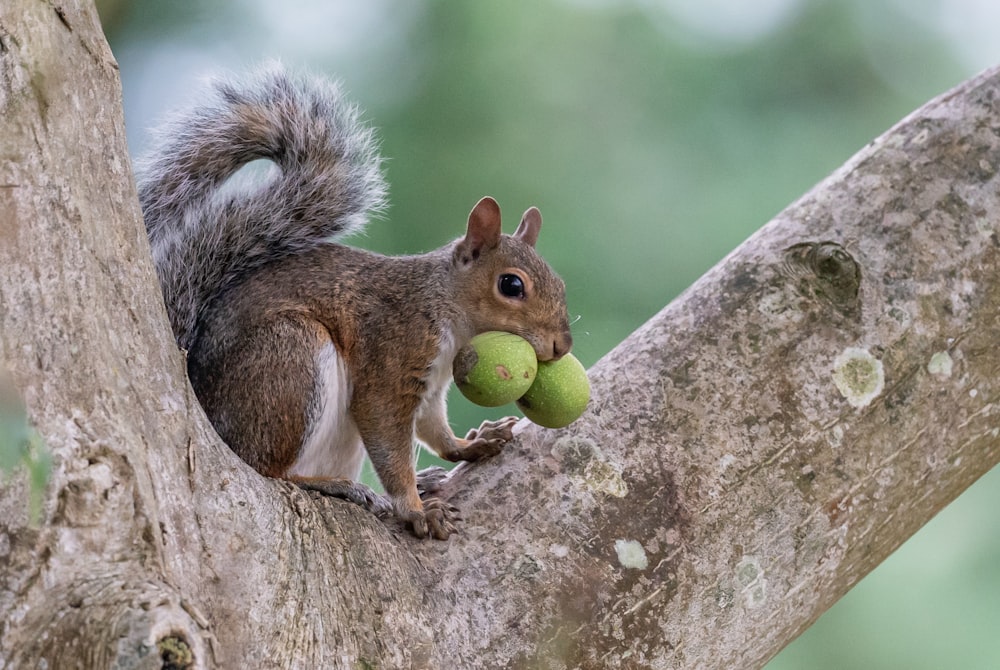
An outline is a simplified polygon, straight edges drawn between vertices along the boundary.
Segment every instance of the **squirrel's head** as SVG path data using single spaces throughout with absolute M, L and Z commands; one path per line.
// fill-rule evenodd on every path
M 494 330 L 510 332 L 522 337 L 532 345 L 539 360 L 555 360 L 569 352 L 572 346 L 564 283 L 534 249 L 542 221 L 539 210 L 533 207 L 526 210 L 514 235 L 502 235 L 500 208 L 493 198 L 483 197 L 470 213 L 466 235 L 454 244 L 452 260 L 455 273 L 461 278 L 462 297 L 473 330 L 478 333 Z

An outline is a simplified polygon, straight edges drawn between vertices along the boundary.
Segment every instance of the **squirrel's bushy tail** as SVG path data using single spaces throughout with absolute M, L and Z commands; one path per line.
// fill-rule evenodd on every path
M 228 282 L 267 261 L 307 250 L 338 235 L 362 228 L 367 214 L 383 207 L 385 191 L 374 133 L 359 121 L 357 108 L 345 101 L 337 85 L 323 79 L 292 76 L 278 65 L 268 65 L 246 78 L 213 81 L 209 98 L 163 124 L 148 156 L 137 164 L 138 190 L 154 260 L 177 341 L 182 348 L 190 348 L 196 334 L 199 313 Z M 240 167 L 260 158 L 275 163 L 278 174 L 256 186 L 239 188 L 225 183 Z

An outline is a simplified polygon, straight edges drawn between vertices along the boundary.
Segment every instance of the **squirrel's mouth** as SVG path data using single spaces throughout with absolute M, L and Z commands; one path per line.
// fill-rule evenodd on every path
M 545 337 L 533 337 L 529 339 L 535 351 L 538 361 L 554 361 L 559 359 L 571 351 L 572 347 L 572 337 L 568 331 L 555 336 Z

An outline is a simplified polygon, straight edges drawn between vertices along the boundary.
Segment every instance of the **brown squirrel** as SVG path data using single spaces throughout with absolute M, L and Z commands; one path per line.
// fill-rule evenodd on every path
M 359 230 L 369 212 L 381 210 L 385 191 L 375 140 L 336 85 L 322 79 L 294 76 L 274 64 L 244 78 L 214 82 L 210 99 L 172 118 L 160 130 L 150 155 L 139 164 L 138 189 L 154 259 L 176 341 L 188 354 L 188 372 L 198 398 L 222 439 L 256 471 L 380 511 L 388 509 L 387 501 L 357 480 L 366 449 L 396 515 L 409 524 L 415 536 L 445 539 L 455 530 L 456 510 L 436 497 L 419 493 L 413 442 L 415 437 L 447 461 L 470 461 L 496 454 L 512 436 L 513 417 L 485 422 L 462 439 L 455 436 L 446 420 L 446 393 L 456 352 L 476 334 L 492 330 L 512 331 L 530 342 L 540 360 L 555 360 L 572 349 L 563 282 L 533 249 L 542 223 L 538 209 L 527 209 L 514 235 L 501 234 L 500 208 L 492 198 L 482 198 L 470 213 L 465 237 L 424 255 L 389 257 L 335 243 L 330 238 Z M 262 158 L 279 168 L 267 181 L 247 188 L 227 182 L 241 167 Z

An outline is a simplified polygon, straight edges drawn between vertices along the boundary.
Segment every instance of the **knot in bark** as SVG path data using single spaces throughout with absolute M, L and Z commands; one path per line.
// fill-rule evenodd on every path
M 833 241 L 798 243 L 786 249 L 784 267 L 786 274 L 800 279 L 798 286 L 801 293 L 832 305 L 843 313 L 853 312 L 857 309 L 861 278 L 861 269 L 859 264 L 843 246 Z

